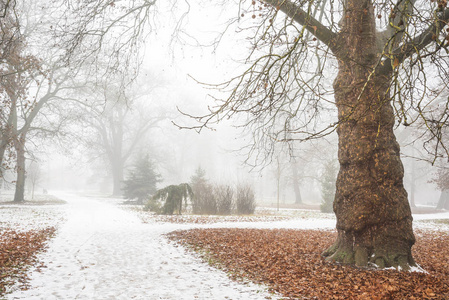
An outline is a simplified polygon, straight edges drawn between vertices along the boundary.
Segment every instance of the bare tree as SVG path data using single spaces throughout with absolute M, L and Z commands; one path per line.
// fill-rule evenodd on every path
M 289 167 L 291 170 L 291 175 L 288 179 L 292 186 L 294 191 L 296 204 L 302 204 L 302 200 L 300 186 L 307 179 L 315 181 L 320 184 L 322 180 L 319 175 L 321 167 L 326 164 L 326 162 L 335 158 L 336 152 L 336 140 L 334 135 L 322 139 L 304 144 L 292 142 L 290 144 Z
M 33 120 L 46 99 L 34 100 L 28 98 L 28 91 L 36 76 L 44 75 L 42 71 L 41 64 L 37 58 L 32 55 L 27 55 L 24 48 L 25 40 L 21 34 L 18 38 L 14 32 L 11 37 L 9 48 L 10 53 L 4 57 L 2 64 L 1 89 L 3 101 L 2 118 L 2 132 L 0 150 L 0 163 L 3 163 L 4 154 L 9 145 L 13 145 L 16 151 L 16 168 L 17 172 L 16 191 L 14 201 L 18 202 L 23 201 L 23 197 L 25 180 L 25 146 L 26 136 Z M 17 23 L 16 31 L 20 31 L 20 25 Z
M 154 105 L 150 109 L 143 107 L 144 102 L 151 104 L 149 101 L 140 101 L 149 95 L 145 93 L 140 95 L 132 91 L 131 86 L 124 90 L 120 86 L 120 82 L 103 82 L 103 85 L 98 85 L 87 89 L 86 95 L 88 102 L 78 100 L 78 121 L 92 129 L 91 133 L 83 138 L 84 142 L 90 150 L 94 149 L 104 156 L 109 164 L 112 176 L 113 190 L 113 195 L 117 196 L 122 194 L 122 189 L 126 164 L 131 156 L 135 153 L 138 147 L 145 139 L 150 130 L 156 128 L 161 121 L 167 118 L 166 112 L 162 109 Z
M 423 1 L 413 0 L 383 1 L 357 0 L 331 1 L 281 0 L 265 0 L 261 2 L 240 1 L 241 15 L 251 19 L 245 23 L 252 34 L 251 54 L 246 62 L 249 66 L 242 74 L 218 87 L 231 94 L 211 108 L 209 114 L 199 117 L 199 130 L 221 120 L 245 114 L 243 125 L 254 133 L 254 148 L 296 139 L 305 140 L 322 136 L 336 130 L 339 136 L 339 170 L 334 207 L 337 218 L 338 238 L 334 245 L 322 254 L 329 260 L 361 266 L 374 265 L 381 268 L 390 266 L 408 269 L 415 264 L 410 250 L 416 239 L 413 234 L 411 212 L 403 184 L 404 171 L 393 129 L 396 117 L 405 127 L 423 121 L 431 137 L 437 141 L 433 155 L 448 155 L 447 149 L 441 142 L 441 126 L 447 119 L 449 110 L 447 104 L 437 115 L 434 111 L 436 95 L 447 86 L 449 69 L 447 24 L 449 17 L 447 1 Z M 333 104 L 337 106 L 338 120 L 326 126 L 321 121 Z M 333 87 L 325 84 L 334 78 Z M 428 76 L 430 72 L 435 75 L 431 81 Z M 339 70 L 335 78 L 333 69 Z
M 140 140 L 139 135 L 144 135 L 148 130 L 162 119 L 160 115 L 156 117 L 152 114 L 148 119 L 141 111 L 130 109 L 129 86 L 138 74 L 143 52 L 141 47 L 148 33 L 152 32 L 156 9 L 156 1 L 150 0 L 137 0 L 128 2 L 104 0 L 87 0 L 75 1 L 67 0 L 45 1 L 40 0 L 32 1 L 25 0 L 22 8 L 32 10 L 35 14 L 29 18 L 31 23 L 47 24 L 36 30 L 29 26 L 29 34 L 33 39 L 34 51 L 55 54 L 58 65 L 73 70 L 82 70 L 83 76 L 100 87 L 100 93 L 104 92 L 103 99 L 110 98 L 107 103 L 93 99 L 95 103 L 84 103 L 85 109 L 90 111 L 88 116 L 95 116 L 96 120 L 90 120 L 84 119 L 93 124 L 104 146 L 103 149 L 106 154 L 111 165 L 112 174 L 114 179 L 114 195 L 121 194 L 121 188 L 123 177 L 123 169 L 127 160 Z M 126 130 L 132 121 L 137 122 L 141 121 L 146 124 L 135 125 L 131 131 Z M 83 102 L 79 98 L 71 96 L 72 100 Z M 108 87 L 106 82 L 113 82 L 114 87 Z M 177 4 L 182 1 L 174 0 L 169 3 Z
M 79 1 L 65 0 L 41 2 L 38 8 L 44 11 L 48 15 L 52 16 L 53 22 L 47 35 L 51 39 L 50 43 L 61 55 L 61 60 L 68 66 L 82 65 L 89 61 L 90 67 L 91 80 L 112 76 L 113 77 L 118 73 L 136 74 L 142 58 L 139 48 L 152 28 L 156 9 L 156 0 L 115 1 L 107 0 L 83 0 Z M 108 59 L 106 69 L 103 65 L 99 71 L 96 64 L 97 57 L 102 64 L 106 56 Z
M 442 157 L 437 160 L 437 169 L 434 175 L 433 182 L 441 192 L 436 208 L 439 209 L 445 209 L 449 210 L 449 173 L 448 158 Z M 449 129 L 449 123 L 444 122 L 441 127 L 441 131 L 446 134 L 441 136 L 442 140 L 433 141 L 433 144 L 436 144 L 436 146 L 443 141 L 447 142 L 448 135 Z M 446 94 L 446 97 L 449 93 L 449 90 Z
M 4 160 L 5 153 L 9 148 L 9 153 L 15 152 L 17 179 L 15 183 L 16 189 L 14 201 L 19 202 L 24 201 L 24 197 L 26 157 L 26 143 L 30 140 L 29 133 L 38 130 L 54 134 L 58 131 L 58 125 L 54 128 L 36 126 L 36 119 L 42 117 L 50 119 L 41 112 L 53 100 L 63 100 L 61 94 L 66 88 L 65 84 L 68 78 L 76 76 L 75 68 L 66 68 L 61 65 L 58 54 L 44 52 L 40 56 L 34 55 L 30 40 L 42 34 L 39 22 L 32 22 L 29 11 L 24 9 L 24 3 L 18 4 L 14 1 L 7 1 L 7 11 L 15 17 L 2 19 L 2 53 L 0 87 L 0 93 L 3 105 L 1 111 L 1 123 L 2 127 L 0 149 L 0 163 L 4 166 L 9 162 Z M 9 39 L 6 44 L 5 38 Z
M 2 108 L 0 111 L 0 124 L 1 128 L 0 135 L 0 176 L 3 176 L 3 170 L 9 167 L 8 164 L 11 161 L 4 161 L 5 153 L 11 145 L 11 136 L 12 124 L 14 116 L 12 107 L 15 105 L 16 98 L 24 94 L 27 84 L 21 78 L 20 73 L 25 73 L 29 65 L 35 66 L 35 64 L 26 64 L 25 62 L 33 58 L 26 58 L 23 53 L 23 38 L 20 32 L 20 23 L 15 13 L 16 1 L 0 1 L 0 27 L 1 31 L 0 44 L 0 98 L 2 102 Z
M 17 161 L 16 166 L 17 172 L 16 191 L 14 201 L 19 202 L 24 201 L 24 195 L 26 164 L 26 143 L 29 139 L 28 135 L 33 131 L 37 130 L 41 131 L 50 132 L 55 136 L 59 131 L 59 125 L 54 128 L 35 127 L 36 120 L 40 117 L 45 117 L 45 115 L 41 115 L 41 111 L 52 101 L 61 101 L 65 99 L 60 95 L 65 88 L 64 84 L 70 74 L 64 73 L 60 73 L 56 70 L 50 70 L 50 74 L 44 76 L 40 80 L 46 79 L 48 84 L 38 83 L 37 91 L 34 97 L 29 96 L 21 101 L 19 106 L 15 106 L 16 112 L 14 113 L 15 117 L 12 127 L 12 135 L 13 143 L 17 156 Z M 34 78 L 36 80 L 40 79 Z
M 19 20 L 16 14 L 16 8 L 17 4 L 15 0 L 1 0 L 0 3 L 0 60 L 2 64 L 9 59 L 11 59 L 17 55 L 18 45 L 21 38 L 21 35 L 19 27 Z M 4 75 L 2 72 L 2 76 Z
M 439 168 L 436 173 L 433 181 L 435 182 L 438 188 L 441 192 L 439 200 L 437 204 L 437 209 L 449 209 L 449 170 L 446 166 L 446 168 Z

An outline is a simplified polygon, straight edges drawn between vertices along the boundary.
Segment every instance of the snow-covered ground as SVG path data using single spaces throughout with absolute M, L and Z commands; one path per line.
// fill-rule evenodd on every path
M 0 228 L 10 228 L 19 231 L 27 231 L 33 229 L 43 229 L 52 226 L 56 226 L 64 222 L 66 209 L 65 205 L 0 205 Z
M 47 267 L 32 273 L 29 290 L 23 291 L 16 291 L 6 296 L 6 299 L 212 299 L 266 299 L 272 296 L 264 287 L 249 283 L 245 284 L 231 281 L 225 273 L 208 266 L 195 257 L 185 252 L 183 248 L 169 242 L 163 235 L 173 230 L 190 227 L 185 225 L 169 224 L 145 224 L 134 214 L 107 203 L 90 198 L 64 196 L 63 199 L 67 201 L 67 220 L 61 227 L 56 237 L 50 242 L 48 251 L 39 256 Z
M 449 211 L 439 212 L 441 213 L 427 214 L 414 214 L 413 217 L 414 222 L 413 223 L 415 229 L 426 230 L 431 230 L 444 231 L 449 233 Z
M 267 292 L 266 287 L 248 283 L 241 283 L 230 280 L 224 272 L 209 266 L 193 255 L 165 238 L 164 234 L 178 229 L 236 227 L 251 228 L 270 228 L 331 229 L 335 227 L 335 218 L 312 213 L 306 218 L 302 217 L 272 222 L 228 222 L 205 224 L 178 224 L 154 222 L 151 218 L 147 220 L 138 213 L 123 209 L 103 199 L 66 195 L 59 196 L 69 203 L 53 209 L 64 210 L 66 222 L 62 223 L 56 237 L 50 242 L 48 251 L 40 255 L 40 260 L 48 267 L 32 272 L 29 290 L 22 291 L 18 290 L 6 296 L 6 299 L 185 299 L 275 299 L 279 298 Z M 449 219 L 449 212 L 435 215 L 416 215 L 414 220 Z M 48 213 L 50 222 L 60 222 L 60 218 L 52 216 L 50 207 L 34 208 L 36 214 Z M 24 222 L 26 227 L 26 213 L 21 212 L 14 216 L 8 215 L 17 223 Z M 428 227 L 430 223 L 423 221 L 417 221 L 415 227 Z M 437 226 L 439 230 L 449 230 L 449 226 L 443 223 Z M 0 216 L 4 220 L 9 209 L 0 210 Z

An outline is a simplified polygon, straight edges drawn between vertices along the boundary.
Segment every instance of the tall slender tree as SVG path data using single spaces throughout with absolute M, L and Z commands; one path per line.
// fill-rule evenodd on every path
M 13 1 L 0 1 L 0 9 L 5 15 L 0 18 L 1 32 L 0 97 L 2 101 L 0 116 L 1 131 L 0 138 L 0 164 L 5 167 L 5 154 L 8 149 L 10 153 L 15 151 L 17 179 L 15 185 L 15 192 L 14 201 L 19 202 L 24 201 L 26 154 L 26 144 L 29 139 L 29 132 L 36 129 L 52 131 L 51 129 L 36 126 L 36 119 L 41 115 L 42 109 L 48 105 L 50 100 L 62 100 L 61 92 L 67 79 L 76 75 L 74 70 L 58 64 L 58 56 L 46 53 L 40 57 L 33 52 L 30 40 L 36 39 L 37 35 L 41 34 L 38 22 L 34 22 L 32 16 L 24 8 L 26 4 Z M 45 63 L 42 57 L 46 56 Z

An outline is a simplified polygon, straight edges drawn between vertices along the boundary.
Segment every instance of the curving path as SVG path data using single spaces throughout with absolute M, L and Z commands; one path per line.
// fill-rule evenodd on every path
M 208 266 L 165 239 L 163 234 L 187 226 L 160 224 L 145 224 L 135 215 L 98 199 L 66 195 L 62 198 L 67 200 L 67 222 L 62 225 L 56 237 L 50 242 L 48 251 L 42 254 L 40 258 L 47 267 L 32 272 L 29 290 L 17 291 L 8 295 L 8 299 L 145 299 L 275 299 L 263 287 L 251 284 L 243 284 L 232 281 L 222 272 Z

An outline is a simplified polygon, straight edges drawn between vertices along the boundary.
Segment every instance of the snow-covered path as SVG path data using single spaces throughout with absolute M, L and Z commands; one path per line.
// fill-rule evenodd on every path
M 48 251 L 40 256 L 47 268 L 32 273 L 30 285 L 30 289 L 9 294 L 6 299 L 216 299 L 266 299 L 270 294 L 261 287 L 256 285 L 233 282 L 221 271 L 213 269 L 166 240 L 162 235 L 183 226 L 182 225 L 158 224 L 144 224 L 133 213 L 125 211 L 113 205 L 89 198 L 67 196 L 63 198 L 68 201 L 68 220 L 60 229 L 57 236 L 50 242 Z

